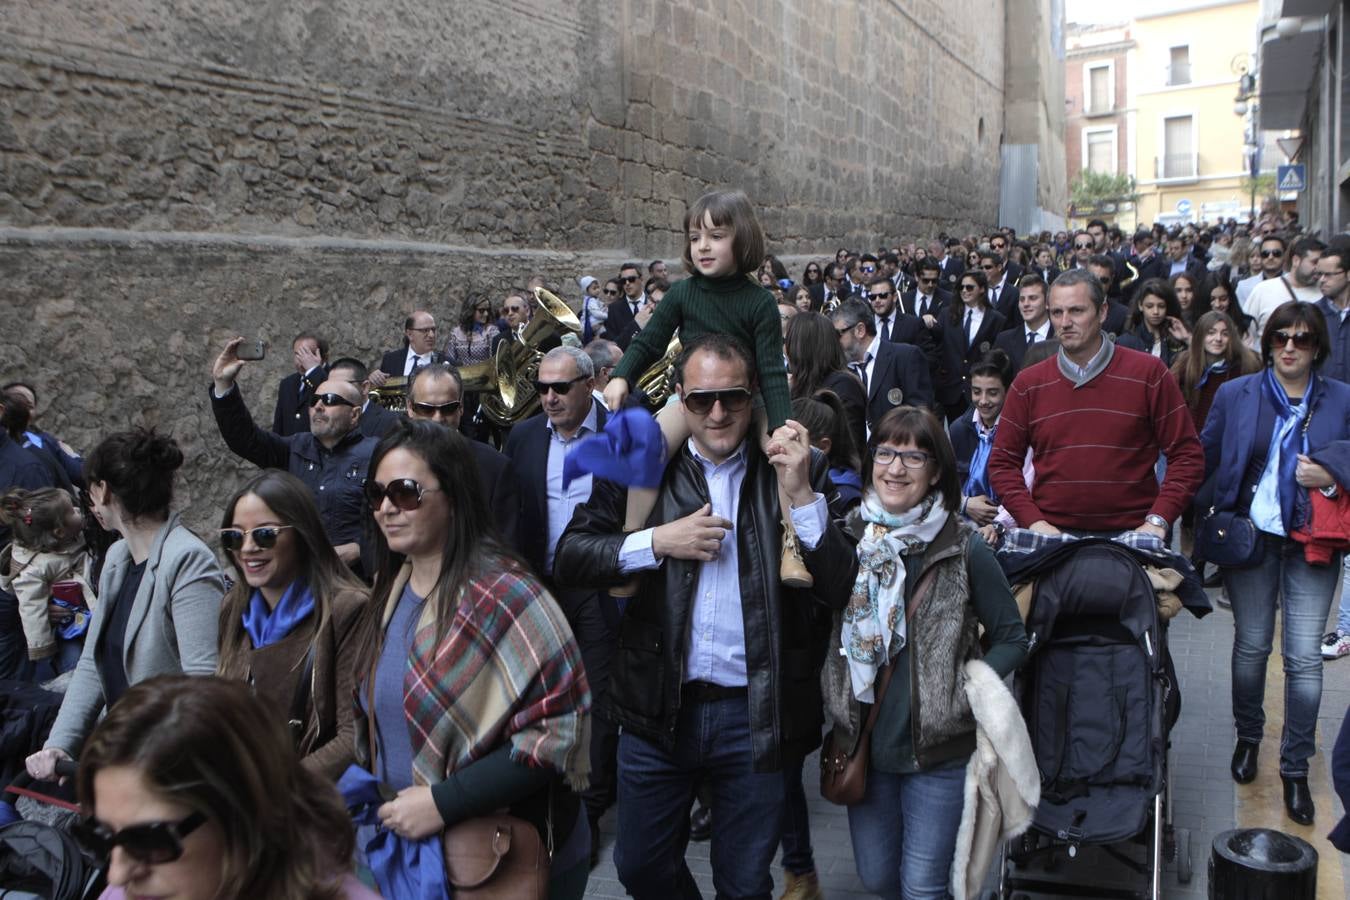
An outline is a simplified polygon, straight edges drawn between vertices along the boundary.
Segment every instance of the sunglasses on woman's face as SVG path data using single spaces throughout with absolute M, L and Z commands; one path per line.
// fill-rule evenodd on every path
M 617 296 L 620 292 L 616 289 L 605 288 L 602 293 L 607 296 Z
M 238 551 L 242 549 L 246 535 L 251 536 L 254 543 L 259 549 L 270 549 L 276 546 L 281 530 L 294 527 L 289 525 L 278 526 L 266 526 L 255 528 L 249 531 L 233 528 L 221 529 L 219 533 L 222 547 L 228 551 Z
M 1315 344 L 1315 337 L 1313 333 L 1308 331 L 1294 333 L 1280 330 L 1273 333 L 1273 349 L 1282 349 L 1291 341 L 1297 350 L 1308 350 L 1313 348 Z
M 411 511 L 420 507 L 424 494 L 442 490 L 440 487 L 425 487 L 411 478 L 394 479 L 385 486 L 375 481 L 368 481 L 365 487 L 366 498 L 372 510 L 379 509 L 386 497 L 401 511 Z
M 114 832 L 90 815 L 72 827 L 72 834 L 78 843 L 92 855 L 101 860 L 108 859 L 114 847 L 121 846 L 126 854 L 140 862 L 153 865 L 175 861 L 183 855 L 183 840 L 207 820 L 202 812 L 195 812 L 178 822 L 157 822 L 134 825 Z

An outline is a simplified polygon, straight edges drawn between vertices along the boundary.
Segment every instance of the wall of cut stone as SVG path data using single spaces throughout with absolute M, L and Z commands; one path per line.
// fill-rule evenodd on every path
M 194 524 L 207 524 L 239 472 L 214 430 L 205 396 L 206 372 L 221 339 L 234 332 L 259 333 L 281 347 L 246 376 L 253 409 L 269 415 L 276 382 L 290 369 L 284 346 L 302 326 L 327 331 L 337 352 L 371 358 L 396 342 L 405 311 L 427 305 L 446 326 L 468 289 L 499 293 L 541 271 L 567 295 L 585 270 L 605 275 L 624 259 L 678 258 L 684 205 L 712 184 L 743 185 L 759 207 L 775 253 L 828 255 L 838 245 L 864 246 L 994 225 L 998 202 L 999 140 L 1004 131 L 1004 4 L 984 1 L 857 3 L 850 0 L 618 0 L 466 0 L 450 5 L 418 0 L 299 0 L 285 4 L 215 0 L 0 0 L 0 316 L 0 380 L 24 376 L 50 400 L 45 426 L 86 449 L 110 429 L 141 422 L 169 429 L 192 450 L 184 481 Z

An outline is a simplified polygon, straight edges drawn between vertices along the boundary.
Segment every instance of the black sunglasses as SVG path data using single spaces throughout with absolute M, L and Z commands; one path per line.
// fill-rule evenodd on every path
M 334 393 L 326 393 L 324 394 L 316 394 L 310 398 L 309 405 L 314 407 L 321 403 L 328 407 L 337 406 L 342 406 L 355 407 L 354 403 L 341 395 Z
M 1275 258 L 1284 256 L 1284 251 L 1279 249 L 1272 249 L 1270 250 L 1263 250 L 1259 251 L 1262 258 Z
M 394 479 L 385 486 L 375 481 L 368 481 L 365 486 L 365 496 L 372 510 L 380 509 L 386 497 L 401 511 L 411 511 L 420 507 L 424 494 L 442 490 L 442 488 L 425 487 L 411 478 Z
M 933 283 L 939 280 L 935 275 L 934 277 L 919 277 L 918 280 L 921 283 Z
M 720 402 L 726 412 L 733 413 L 743 411 L 750 403 L 753 394 L 746 388 L 732 388 L 715 391 L 695 391 L 684 394 L 682 399 L 686 409 L 695 415 L 702 416 L 710 414 L 716 403 Z
M 261 549 L 270 549 L 276 546 L 281 530 L 295 527 L 290 525 L 279 525 L 258 527 L 246 532 L 240 529 L 232 528 L 221 529 L 219 533 L 222 547 L 228 551 L 238 551 L 242 549 L 246 534 L 251 536 L 256 546 Z
M 573 385 L 585 379 L 588 376 L 580 375 L 575 378 L 568 381 L 558 382 L 549 382 L 535 381 L 534 386 L 537 393 L 540 398 L 544 397 L 550 389 L 560 396 L 565 396 L 569 394 Z
M 134 825 L 114 832 L 90 815 L 72 826 L 71 833 L 79 844 L 92 855 L 102 860 L 109 858 L 114 847 L 119 846 L 131 857 L 145 864 L 164 864 L 181 858 L 184 851 L 182 840 L 207 821 L 205 813 L 195 812 L 178 822 L 159 822 Z
M 893 296 L 893 292 L 889 291 L 879 293 L 870 293 L 867 295 L 870 300 L 875 300 L 886 299 Z
M 1094 247 L 1094 243 L 1075 243 L 1074 246 L 1075 249 L 1090 249 Z
M 602 293 L 609 296 L 616 296 L 620 293 L 617 289 L 613 289 L 605 288 Z
M 411 403 L 412 409 L 421 416 L 430 417 L 439 414 L 452 415 L 460 409 L 461 405 L 461 401 L 456 400 L 441 404 L 432 404 L 415 401 Z
M 620 281 L 624 283 L 630 283 L 635 282 L 640 280 L 640 276 L 621 276 Z
M 1316 339 L 1314 334 L 1309 331 L 1295 333 L 1279 330 L 1274 332 L 1273 336 L 1272 349 L 1283 349 L 1291 340 L 1297 350 L 1309 350 L 1315 346 Z

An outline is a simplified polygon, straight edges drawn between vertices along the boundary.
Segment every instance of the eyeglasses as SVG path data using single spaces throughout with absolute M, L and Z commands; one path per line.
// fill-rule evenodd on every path
M 961 293 L 973 292 L 978 290 L 978 285 L 974 284 L 962 283 L 959 289 Z
M 411 402 L 412 409 L 419 415 L 423 417 L 431 417 L 441 414 L 448 416 L 455 414 L 461 407 L 461 401 L 456 400 L 441 404 L 433 404 L 415 401 Z
M 809 267 L 805 270 L 807 274 L 820 274 L 820 269 L 815 267 Z
M 1297 350 L 1308 350 L 1313 348 L 1315 343 L 1315 335 L 1309 331 L 1294 333 L 1279 330 L 1273 333 L 1272 349 L 1282 348 L 1291 342 Z
M 580 375 L 575 378 L 567 381 L 559 382 L 550 382 L 534 381 L 534 387 L 539 397 L 542 398 L 551 390 L 560 396 L 565 396 L 569 394 L 573 385 L 585 379 L 588 376 Z
M 742 412 L 749 404 L 753 395 L 748 389 L 742 387 L 711 391 L 694 391 L 684 394 L 682 398 L 685 408 L 694 415 L 703 416 L 710 414 L 716 403 L 720 402 L 724 410 L 729 413 Z
M 867 295 L 870 300 L 883 300 L 894 296 L 894 292 L 889 291 L 878 293 L 870 293 Z
M 861 266 L 860 271 L 864 274 L 873 274 L 876 272 L 876 268 L 873 266 Z
M 872 454 L 875 464 L 883 467 L 888 466 L 895 460 L 899 458 L 903 467 L 910 469 L 921 469 L 933 458 L 930 454 L 919 450 L 900 451 L 883 445 L 872 448 Z
M 619 280 L 623 283 L 632 283 L 640 280 L 640 276 L 633 275 L 635 276 L 621 276 Z
M 1279 258 L 1284 255 L 1284 251 L 1279 249 L 1274 249 L 1266 250 L 1264 249 L 1259 251 L 1262 258 Z
M 157 822 L 134 825 L 114 832 L 90 816 L 76 823 L 70 831 L 81 846 L 98 859 L 108 859 L 114 847 L 119 846 L 131 857 L 145 864 L 164 864 L 181 858 L 184 851 L 182 840 L 207 821 L 205 814 L 198 811 L 177 822 Z
M 417 328 L 416 327 L 407 329 L 410 331 L 423 334 L 435 333 L 438 329 L 435 325 Z
M 255 545 L 260 549 L 270 549 L 276 546 L 281 531 L 295 526 L 288 525 L 257 527 L 248 531 L 233 528 L 221 529 L 219 533 L 221 545 L 225 550 L 237 552 L 242 549 L 246 535 L 250 535 Z
M 327 393 L 323 394 L 317 394 L 311 397 L 309 403 L 312 408 L 322 403 L 327 407 L 341 406 L 354 407 L 356 404 L 339 394 L 333 393 Z
M 839 335 L 849 332 L 856 328 L 859 323 L 855 323 L 855 324 L 851 326 L 847 326 L 843 327 L 835 326 L 835 332 Z
M 1074 249 L 1092 249 L 1095 245 L 1091 242 L 1075 242 Z
M 936 277 L 919 277 L 917 280 L 921 283 L 928 284 L 935 283 L 939 279 Z
M 606 288 L 601 292 L 608 296 L 617 296 L 620 292 L 616 289 L 612 289 Z
M 420 507 L 424 494 L 443 490 L 439 487 L 425 487 L 410 477 L 392 480 L 387 486 L 375 481 L 368 481 L 365 486 L 365 496 L 372 510 L 378 509 L 383 505 L 383 501 L 386 497 L 401 511 L 411 511 Z
M 1006 244 L 999 242 L 997 243 L 991 243 L 991 248 L 994 250 L 1001 250 L 1006 249 Z
M 504 312 L 511 314 L 525 314 L 525 307 L 508 305 L 509 306 L 504 307 Z

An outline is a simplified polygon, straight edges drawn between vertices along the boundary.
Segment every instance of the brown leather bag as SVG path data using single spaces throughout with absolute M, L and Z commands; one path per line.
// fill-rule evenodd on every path
M 865 795 L 867 771 L 870 763 L 870 737 L 893 670 L 892 664 L 883 668 L 874 693 L 874 700 L 861 730 L 855 750 L 852 756 L 835 747 L 833 729 L 826 737 L 820 753 L 820 792 L 823 798 L 834 804 L 846 806 L 860 803 Z
M 535 826 L 503 810 L 467 819 L 442 831 L 442 847 L 447 880 L 452 887 L 454 897 L 469 900 L 547 900 L 551 857 Z M 367 735 L 371 770 L 375 771 L 377 758 L 374 686 L 375 674 L 373 666 L 368 676 L 367 707 Z M 552 795 L 550 794 L 549 828 L 551 828 Z M 380 659 L 378 647 L 374 659 Z

